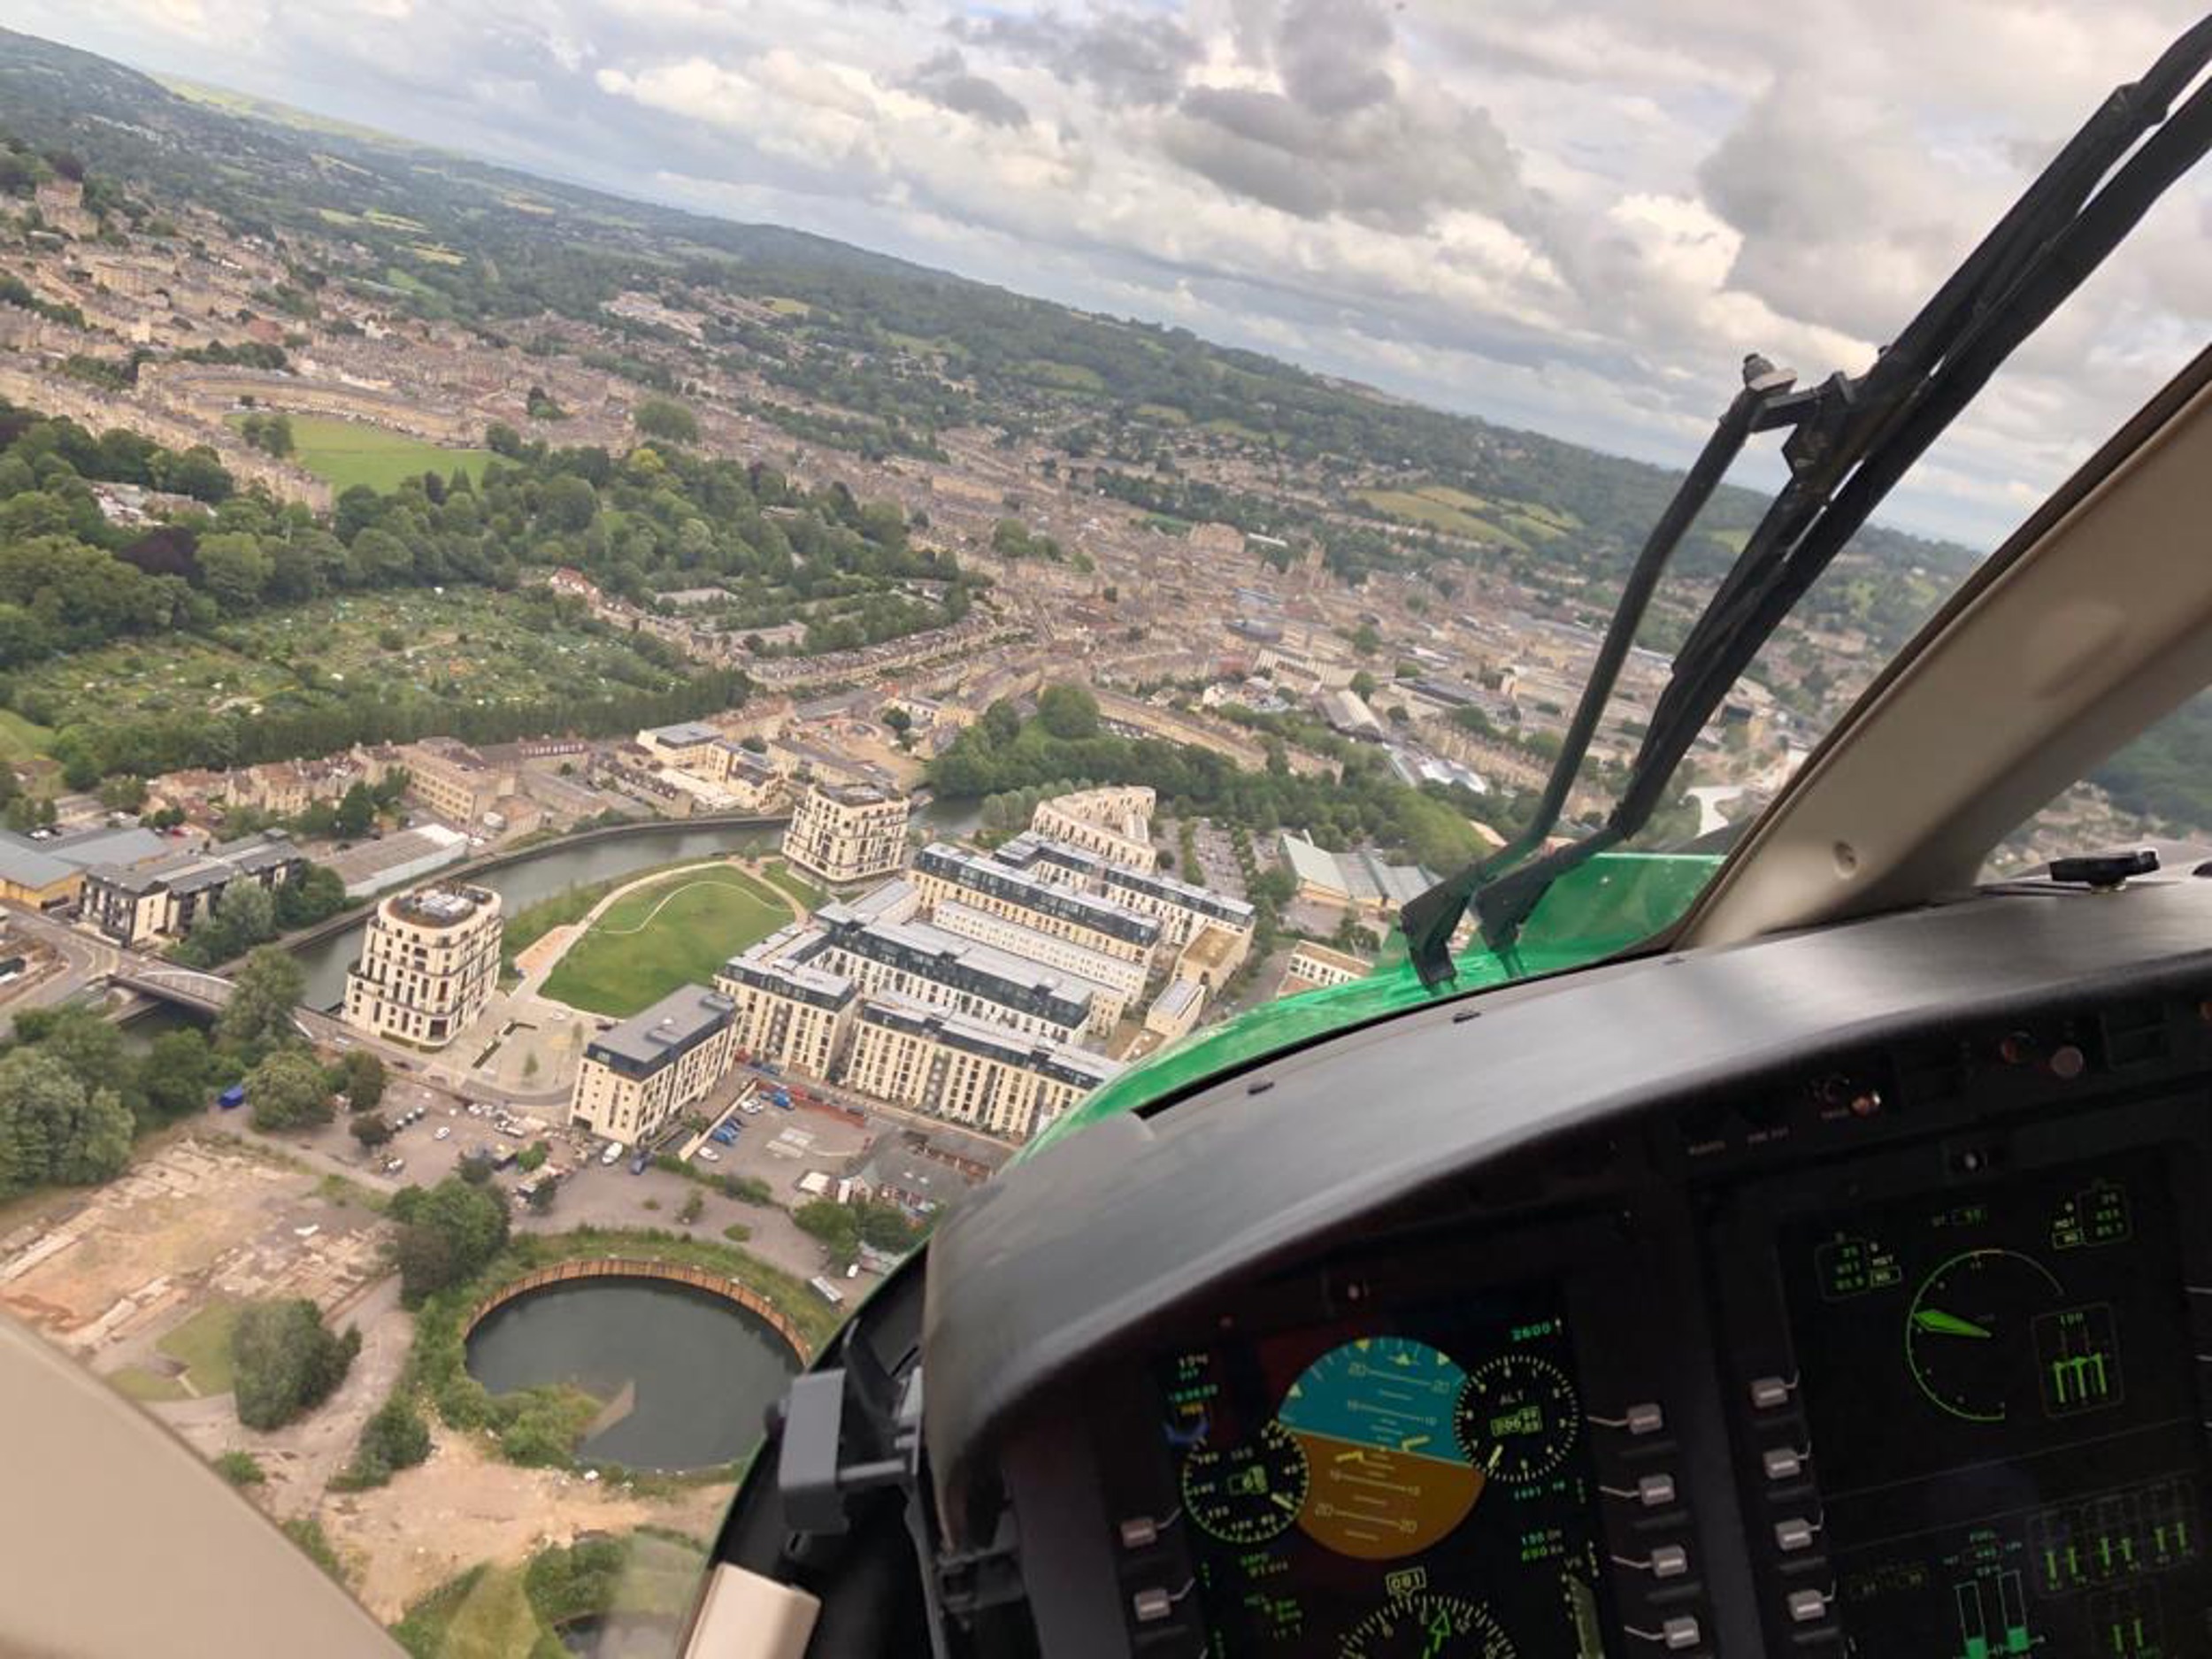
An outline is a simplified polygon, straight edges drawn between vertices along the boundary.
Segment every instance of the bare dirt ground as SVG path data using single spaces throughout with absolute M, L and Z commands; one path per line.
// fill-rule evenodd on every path
M 305 1296 L 328 1310 L 342 1305 L 382 1275 L 383 1225 L 368 1209 L 324 1195 L 319 1175 L 292 1168 L 248 1146 L 188 1134 L 156 1149 L 114 1183 L 65 1200 L 28 1218 L 0 1240 L 0 1309 L 22 1319 L 104 1375 L 133 1364 L 157 1371 L 173 1365 L 155 1352 L 159 1338 L 212 1300 Z
M 401 1617 L 408 1604 L 477 1562 L 517 1563 L 547 1545 L 567 1543 L 587 1532 L 621 1532 L 649 1524 L 672 1527 L 695 1537 L 710 1537 L 731 1496 L 728 1486 L 698 1487 L 672 1500 L 641 1496 L 617 1483 L 588 1482 L 576 1475 L 508 1465 L 490 1459 L 472 1439 L 440 1426 L 430 1462 L 398 1474 L 387 1487 L 358 1494 L 331 1495 L 323 1504 L 320 1521 L 348 1571 L 349 1586 L 375 1618 L 388 1624 Z

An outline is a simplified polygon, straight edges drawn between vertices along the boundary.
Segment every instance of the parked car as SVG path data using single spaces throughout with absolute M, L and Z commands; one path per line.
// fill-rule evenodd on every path
M 434 1138 L 438 1141 L 445 1141 L 450 1137 L 452 1131 L 450 1125 L 441 1125 L 435 1130 Z
M 711 1147 L 699 1148 L 697 1156 L 701 1160 L 710 1163 L 718 1162 L 720 1155 Z

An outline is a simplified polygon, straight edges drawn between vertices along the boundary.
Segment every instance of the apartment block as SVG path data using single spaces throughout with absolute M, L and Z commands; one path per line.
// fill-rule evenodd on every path
M 502 899 L 488 888 L 457 886 L 428 887 L 384 900 L 373 911 L 365 933 L 362 956 L 348 974 L 342 1017 L 347 1024 L 372 1034 L 435 1048 L 448 1042 L 482 1014 L 497 986 L 503 925 Z
M 1148 963 L 1163 935 L 1161 921 L 1113 901 L 1070 887 L 989 856 L 969 852 L 944 843 L 933 843 L 915 854 L 910 876 L 931 910 L 946 902 L 959 903 L 1129 962 Z
M 1156 792 L 1150 787 L 1133 786 L 1076 792 L 1041 802 L 1033 810 L 1030 827 L 1040 834 L 1081 849 L 1110 862 L 1148 872 L 1157 868 L 1157 854 L 1150 840 L 1150 818 L 1156 803 Z
M 131 863 L 105 863 L 83 872 L 80 916 L 117 943 L 135 948 L 155 941 L 180 939 L 209 913 L 234 882 L 247 881 L 271 890 L 304 872 L 307 860 L 284 832 L 273 830 L 199 850 L 167 853 Z
M 785 856 L 797 867 L 832 883 L 856 881 L 895 872 L 903 863 L 910 803 L 904 796 L 865 785 L 815 782 L 802 795 L 781 843 Z
M 1007 1137 L 1024 1140 L 1124 1069 L 1103 1056 L 893 995 L 867 998 L 859 1010 L 844 1082 L 856 1090 Z
M 733 1005 L 728 995 L 697 986 L 685 986 L 593 1040 L 586 1048 L 572 1095 L 572 1119 L 611 1141 L 631 1145 L 655 1133 L 685 1107 L 705 1095 L 732 1066 Z
M 949 933 L 925 922 L 870 920 L 833 902 L 814 918 L 822 935 L 808 959 L 853 981 L 865 995 L 891 992 L 930 1006 L 993 1021 L 1025 1033 L 1069 1042 L 1083 1033 L 1110 1033 L 1128 998 L 1125 994 L 976 940 Z
M 1251 904 L 1154 871 L 1136 869 L 1101 856 L 1088 849 L 1031 831 L 1002 845 L 995 855 L 998 861 L 1031 875 L 1095 895 L 1158 921 L 1165 948 L 1179 952 L 1205 928 L 1212 926 L 1248 938 L 1256 925 L 1256 912 Z
M 716 976 L 716 987 L 732 1004 L 732 1061 L 741 1056 L 824 1079 L 831 1077 L 843 1059 L 859 995 L 852 981 L 788 954 L 819 936 L 817 931 L 795 924 L 725 964 Z

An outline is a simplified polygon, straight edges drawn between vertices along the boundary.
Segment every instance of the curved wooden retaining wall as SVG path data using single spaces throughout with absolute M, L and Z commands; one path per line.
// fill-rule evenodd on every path
M 689 1286 L 737 1304 L 757 1317 L 779 1335 L 802 1363 L 812 1361 L 811 1345 L 783 1313 L 756 1291 L 736 1280 L 706 1270 L 640 1260 L 591 1258 L 563 1262 L 529 1272 L 489 1295 L 472 1310 L 464 1332 L 464 1340 L 491 1312 L 526 1294 L 553 1285 L 599 1278 L 664 1280 Z

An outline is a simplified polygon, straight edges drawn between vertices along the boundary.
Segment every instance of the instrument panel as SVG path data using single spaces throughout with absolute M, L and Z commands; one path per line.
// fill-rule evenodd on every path
M 1786 1225 L 1778 1239 L 1840 1623 L 1864 1652 L 1994 1655 L 2045 1652 L 2119 1656 L 2202 1651 L 2212 1569 L 2202 1546 L 2206 1462 L 2170 1164 L 2182 1153 L 2169 1148 L 2038 1171 L 1965 1191 L 1915 1194 Z
M 1626 1145 L 1634 1179 L 1510 1225 L 1432 1209 L 1407 1216 L 1249 1291 L 1106 1386 L 1126 1401 L 1099 1466 L 1119 1531 L 1124 1651 L 1197 1659 L 1617 1659 L 1806 1655 L 1807 1659 L 2212 1659 L 2212 1207 L 2203 1203 L 2212 1133 L 2201 1084 L 2029 1103 L 2008 1120 L 1958 1090 L 1948 1111 L 1916 1113 L 1906 1056 L 1879 1056 L 1776 1085 Z

